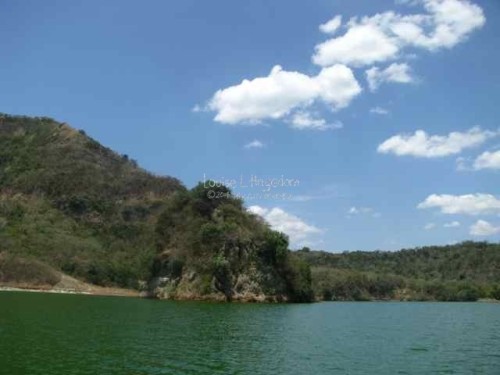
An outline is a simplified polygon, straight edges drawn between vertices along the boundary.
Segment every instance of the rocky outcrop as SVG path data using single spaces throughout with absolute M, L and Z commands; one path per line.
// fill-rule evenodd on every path
M 213 265 L 201 270 L 185 265 L 168 251 L 161 254 L 155 261 L 155 275 L 149 282 L 146 295 L 152 298 L 179 300 L 201 300 L 255 302 L 285 302 L 289 299 L 283 291 L 285 286 L 278 278 L 272 280 L 268 274 L 258 270 L 257 266 L 250 262 L 239 273 L 229 267 L 229 262 L 224 266 Z

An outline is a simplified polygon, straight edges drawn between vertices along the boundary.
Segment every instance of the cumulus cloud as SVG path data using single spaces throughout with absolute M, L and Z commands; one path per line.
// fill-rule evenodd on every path
M 348 30 L 344 35 L 331 39 L 320 44 L 315 47 L 315 53 L 312 59 L 315 64 L 322 66 L 328 66 L 339 63 L 347 65 L 358 66 L 375 63 L 382 62 L 396 57 L 399 50 L 396 41 L 389 37 L 378 27 L 372 23 L 359 24 L 351 19 Z
M 390 113 L 389 112 L 387 109 L 377 106 L 370 109 L 370 113 L 382 115 L 386 115 Z
M 495 226 L 488 222 L 484 220 L 478 220 L 477 222 L 470 227 L 470 234 L 476 236 L 489 236 L 493 235 L 498 234 L 500 233 L 500 226 Z
M 410 37 L 417 37 L 413 42 L 415 45 L 432 50 L 443 48 L 450 48 L 466 39 L 471 32 L 483 26 L 486 21 L 483 11 L 478 5 L 474 4 L 467 0 L 424 0 L 424 5 L 427 11 L 432 15 L 431 25 L 431 32 L 426 35 L 423 31 L 419 30 L 413 35 L 407 35 Z M 424 28 L 426 20 L 423 22 Z
M 298 247 L 311 240 L 311 236 L 316 235 L 322 232 L 319 228 L 308 224 L 299 218 L 277 207 L 270 209 L 255 205 L 248 208 L 248 211 L 262 217 L 273 229 L 284 233 L 288 235 L 290 239 L 290 243 L 292 247 Z
M 412 48 L 411 53 L 416 49 L 435 51 L 444 48 L 450 48 L 466 39 L 473 31 L 482 27 L 486 23 L 482 9 L 468 0 L 416 0 L 424 9 L 420 14 L 403 15 L 391 11 L 363 17 L 353 17 L 343 26 L 342 17 L 338 15 L 318 27 L 320 31 L 329 35 L 329 39 L 317 45 L 312 60 L 323 69 L 316 75 L 310 75 L 295 71 L 287 71 L 277 64 L 267 76 L 244 79 L 241 83 L 217 90 L 206 105 L 194 107 L 195 111 L 215 111 L 214 121 L 227 124 L 259 123 L 265 120 L 283 119 L 293 124 L 289 117 L 296 111 L 302 111 L 317 102 L 324 102 L 335 111 L 346 107 L 363 91 L 350 68 L 372 66 L 365 71 L 369 87 L 373 92 L 384 82 L 408 83 L 414 81 L 408 64 L 396 61 L 408 56 L 408 52 L 403 52 L 407 48 Z M 320 124 L 321 120 L 317 120 L 302 128 L 319 129 L 313 124 Z M 344 31 L 343 35 L 338 34 L 341 27 Z M 379 64 L 393 62 L 383 67 Z
M 410 156 L 426 158 L 434 158 L 457 154 L 465 149 L 479 146 L 487 140 L 498 135 L 498 131 L 496 132 L 484 130 L 478 127 L 474 127 L 465 132 L 452 132 L 447 135 L 428 135 L 424 130 L 418 130 L 412 135 L 404 134 L 391 137 L 378 146 L 378 153 L 392 153 L 399 156 Z
M 461 225 L 460 222 L 456 221 L 451 221 L 453 222 L 445 223 L 443 226 L 443 227 L 448 228 L 455 228 L 460 226 Z
M 417 208 L 422 209 L 437 208 L 444 214 L 463 214 L 470 215 L 493 214 L 500 214 L 500 199 L 490 194 L 475 193 L 477 194 L 455 195 L 442 194 L 444 195 L 433 194 L 429 196 L 422 202 L 418 204 Z
M 473 164 L 473 169 L 477 170 L 488 169 L 500 169 L 500 149 L 499 151 L 491 152 L 488 151 L 484 152 L 476 158 Z
M 365 66 L 392 60 L 401 56 L 402 51 L 406 48 L 420 48 L 426 50 L 433 51 L 445 48 L 450 48 L 463 41 L 475 30 L 481 28 L 485 22 L 484 14 L 481 8 L 467 0 L 420 0 L 425 12 L 408 15 L 399 14 L 392 11 L 376 14 L 370 17 L 354 17 L 349 20 L 345 34 L 330 39 L 316 46 L 313 62 L 321 66 L 328 66 L 338 63 L 353 66 Z
M 247 149 L 263 148 L 265 145 L 261 141 L 257 140 L 253 140 L 245 145 L 244 148 Z
M 330 130 L 341 129 L 344 125 L 339 121 L 332 123 L 327 123 L 326 119 L 319 118 L 315 118 L 308 112 L 303 111 L 299 111 L 294 113 L 290 120 L 292 128 L 303 130 L 303 129 L 322 130 Z
M 411 74 L 409 65 L 405 63 L 393 63 L 385 69 L 381 70 L 377 67 L 373 67 L 365 72 L 369 87 L 371 91 L 376 91 L 381 84 L 386 82 L 401 83 L 410 83 L 414 81 L 414 79 Z
M 285 71 L 278 65 L 273 68 L 268 76 L 260 77 L 250 80 L 243 80 L 240 84 L 217 91 L 208 104 L 209 109 L 216 112 L 215 121 L 228 124 L 235 124 L 244 122 L 257 123 L 267 119 L 280 119 L 290 114 L 294 109 L 306 107 L 317 101 L 322 101 L 335 110 L 345 107 L 362 91 L 351 69 L 342 65 L 336 65 L 322 69 L 318 75 L 310 76 L 297 72 Z
M 319 26 L 320 31 L 327 34 L 335 34 L 337 30 L 338 30 L 342 23 L 342 18 L 339 14 L 327 22 Z

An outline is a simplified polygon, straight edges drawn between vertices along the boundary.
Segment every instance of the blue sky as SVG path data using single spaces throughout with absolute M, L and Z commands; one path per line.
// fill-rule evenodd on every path
M 431 244 L 445 244 L 469 239 L 500 240 L 500 146 L 498 94 L 500 90 L 500 4 L 497 0 L 301 1 L 272 0 L 232 1 L 45 1 L 0 2 L 0 112 L 49 116 L 82 129 L 102 143 L 137 160 L 141 166 L 157 174 L 177 176 L 189 187 L 206 177 L 218 180 L 238 180 L 234 192 L 247 197 L 247 207 L 266 218 L 272 226 L 289 234 L 294 248 L 305 245 L 330 251 L 392 249 Z M 263 196 L 262 186 L 248 187 L 252 178 L 267 180 L 284 178 L 296 181 L 294 185 L 271 188 L 272 196 Z

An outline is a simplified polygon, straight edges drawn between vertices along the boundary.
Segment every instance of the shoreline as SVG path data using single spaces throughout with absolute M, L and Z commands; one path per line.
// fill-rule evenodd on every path
M 0 292 L 18 292 L 39 293 L 76 295 L 99 296 L 112 296 L 119 297 L 140 298 L 149 299 L 140 292 L 135 290 L 126 289 L 95 286 L 90 286 L 88 290 L 69 289 L 57 288 L 51 288 L 48 286 L 0 285 Z M 479 299 L 476 301 L 439 301 L 435 300 L 419 301 L 393 299 L 393 300 L 352 301 L 331 301 L 317 300 L 312 303 L 357 303 L 379 303 L 390 302 L 413 303 L 417 302 L 436 303 L 484 303 L 499 304 L 500 300 L 488 299 Z M 245 304 L 252 303 L 273 303 L 266 301 L 258 301 L 254 300 L 250 301 L 240 300 L 237 299 L 230 302 L 212 298 L 201 297 L 199 298 L 192 298 L 158 299 L 161 300 L 183 302 L 208 302 Z M 281 303 L 287 304 L 285 301 Z
M 14 285 L 0 285 L 0 292 L 20 292 L 39 293 L 62 294 L 87 295 L 92 296 L 108 296 L 131 297 L 141 297 L 140 292 L 135 290 L 116 288 L 95 286 L 87 284 L 88 287 L 84 289 L 76 288 L 56 288 L 48 286 L 22 285 Z

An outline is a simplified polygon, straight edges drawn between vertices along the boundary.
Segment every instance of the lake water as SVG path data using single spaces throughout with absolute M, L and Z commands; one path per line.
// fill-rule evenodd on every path
M 244 304 L 226 304 L 145 300 L 129 298 L 11 292 L 1 292 L 0 297 L 0 373 L 6 375 L 29 374 L 57 375 L 86 374 L 92 375 L 113 374 L 304 374 L 312 375 L 323 374 L 500 374 L 500 304 L 474 303 L 329 303 L 282 305 Z

